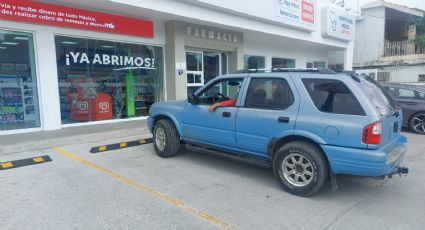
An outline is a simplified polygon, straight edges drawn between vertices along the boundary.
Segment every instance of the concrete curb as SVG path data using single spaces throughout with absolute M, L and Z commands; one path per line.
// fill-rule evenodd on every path
M 31 133 L 19 134 L 0 136 L 0 156 L 8 155 L 13 153 L 38 150 L 59 146 L 88 143 L 101 141 L 111 139 L 123 138 L 133 136 L 145 136 L 150 134 L 150 133 L 146 125 L 146 120 L 136 121 L 121 122 L 110 124 L 93 125 L 87 126 L 71 127 L 53 131 L 44 131 Z

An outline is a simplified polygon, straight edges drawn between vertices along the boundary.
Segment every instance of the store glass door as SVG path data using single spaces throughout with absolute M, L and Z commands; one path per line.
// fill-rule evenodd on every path
M 222 52 L 200 51 L 186 51 L 187 73 L 187 86 L 188 96 L 200 87 L 207 83 L 211 80 L 218 76 L 223 74 L 227 74 L 227 53 Z
M 204 73 L 204 82 L 206 83 L 208 82 L 217 76 L 221 75 L 220 70 L 220 53 L 214 52 L 203 52 Z

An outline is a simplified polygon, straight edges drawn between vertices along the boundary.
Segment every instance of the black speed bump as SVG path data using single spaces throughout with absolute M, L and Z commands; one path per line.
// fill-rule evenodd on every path
M 17 161 L 1 162 L 0 165 L 0 170 L 4 170 L 9 169 L 26 166 L 30 165 L 39 164 L 52 161 L 52 159 L 47 155 L 43 156 L 40 156 L 26 159 L 16 160 Z
M 107 145 L 99 146 L 91 148 L 90 153 L 97 153 L 107 151 L 115 150 L 124 148 L 137 146 L 145 144 L 153 143 L 153 139 L 151 138 L 147 138 L 149 139 L 141 139 L 133 141 L 116 143 Z

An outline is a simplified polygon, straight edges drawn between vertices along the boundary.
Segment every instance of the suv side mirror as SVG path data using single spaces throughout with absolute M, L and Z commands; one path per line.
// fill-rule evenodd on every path
M 192 104 L 197 104 L 198 103 L 198 99 L 193 92 L 188 98 L 188 102 Z

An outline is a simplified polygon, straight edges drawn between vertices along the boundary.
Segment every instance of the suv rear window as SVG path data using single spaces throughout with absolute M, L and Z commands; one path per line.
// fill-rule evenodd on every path
M 358 101 L 353 94 L 349 88 L 342 82 L 338 80 L 326 79 L 302 79 L 303 83 L 307 90 L 317 109 L 323 112 L 330 113 L 340 114 L 357 115 L 365 115 L 365 113 Z
M 386 116 L 391 115 L 395 112 L 395 108 L 398 107 L 397 103 L 384 88 L 385 87 L 381 86 L 378 82 L 369 77 L 364 77 L 366 78 L 360 78 L 361 80 L 360 82 L 362 90 L 364 91 L 381 116 Z

